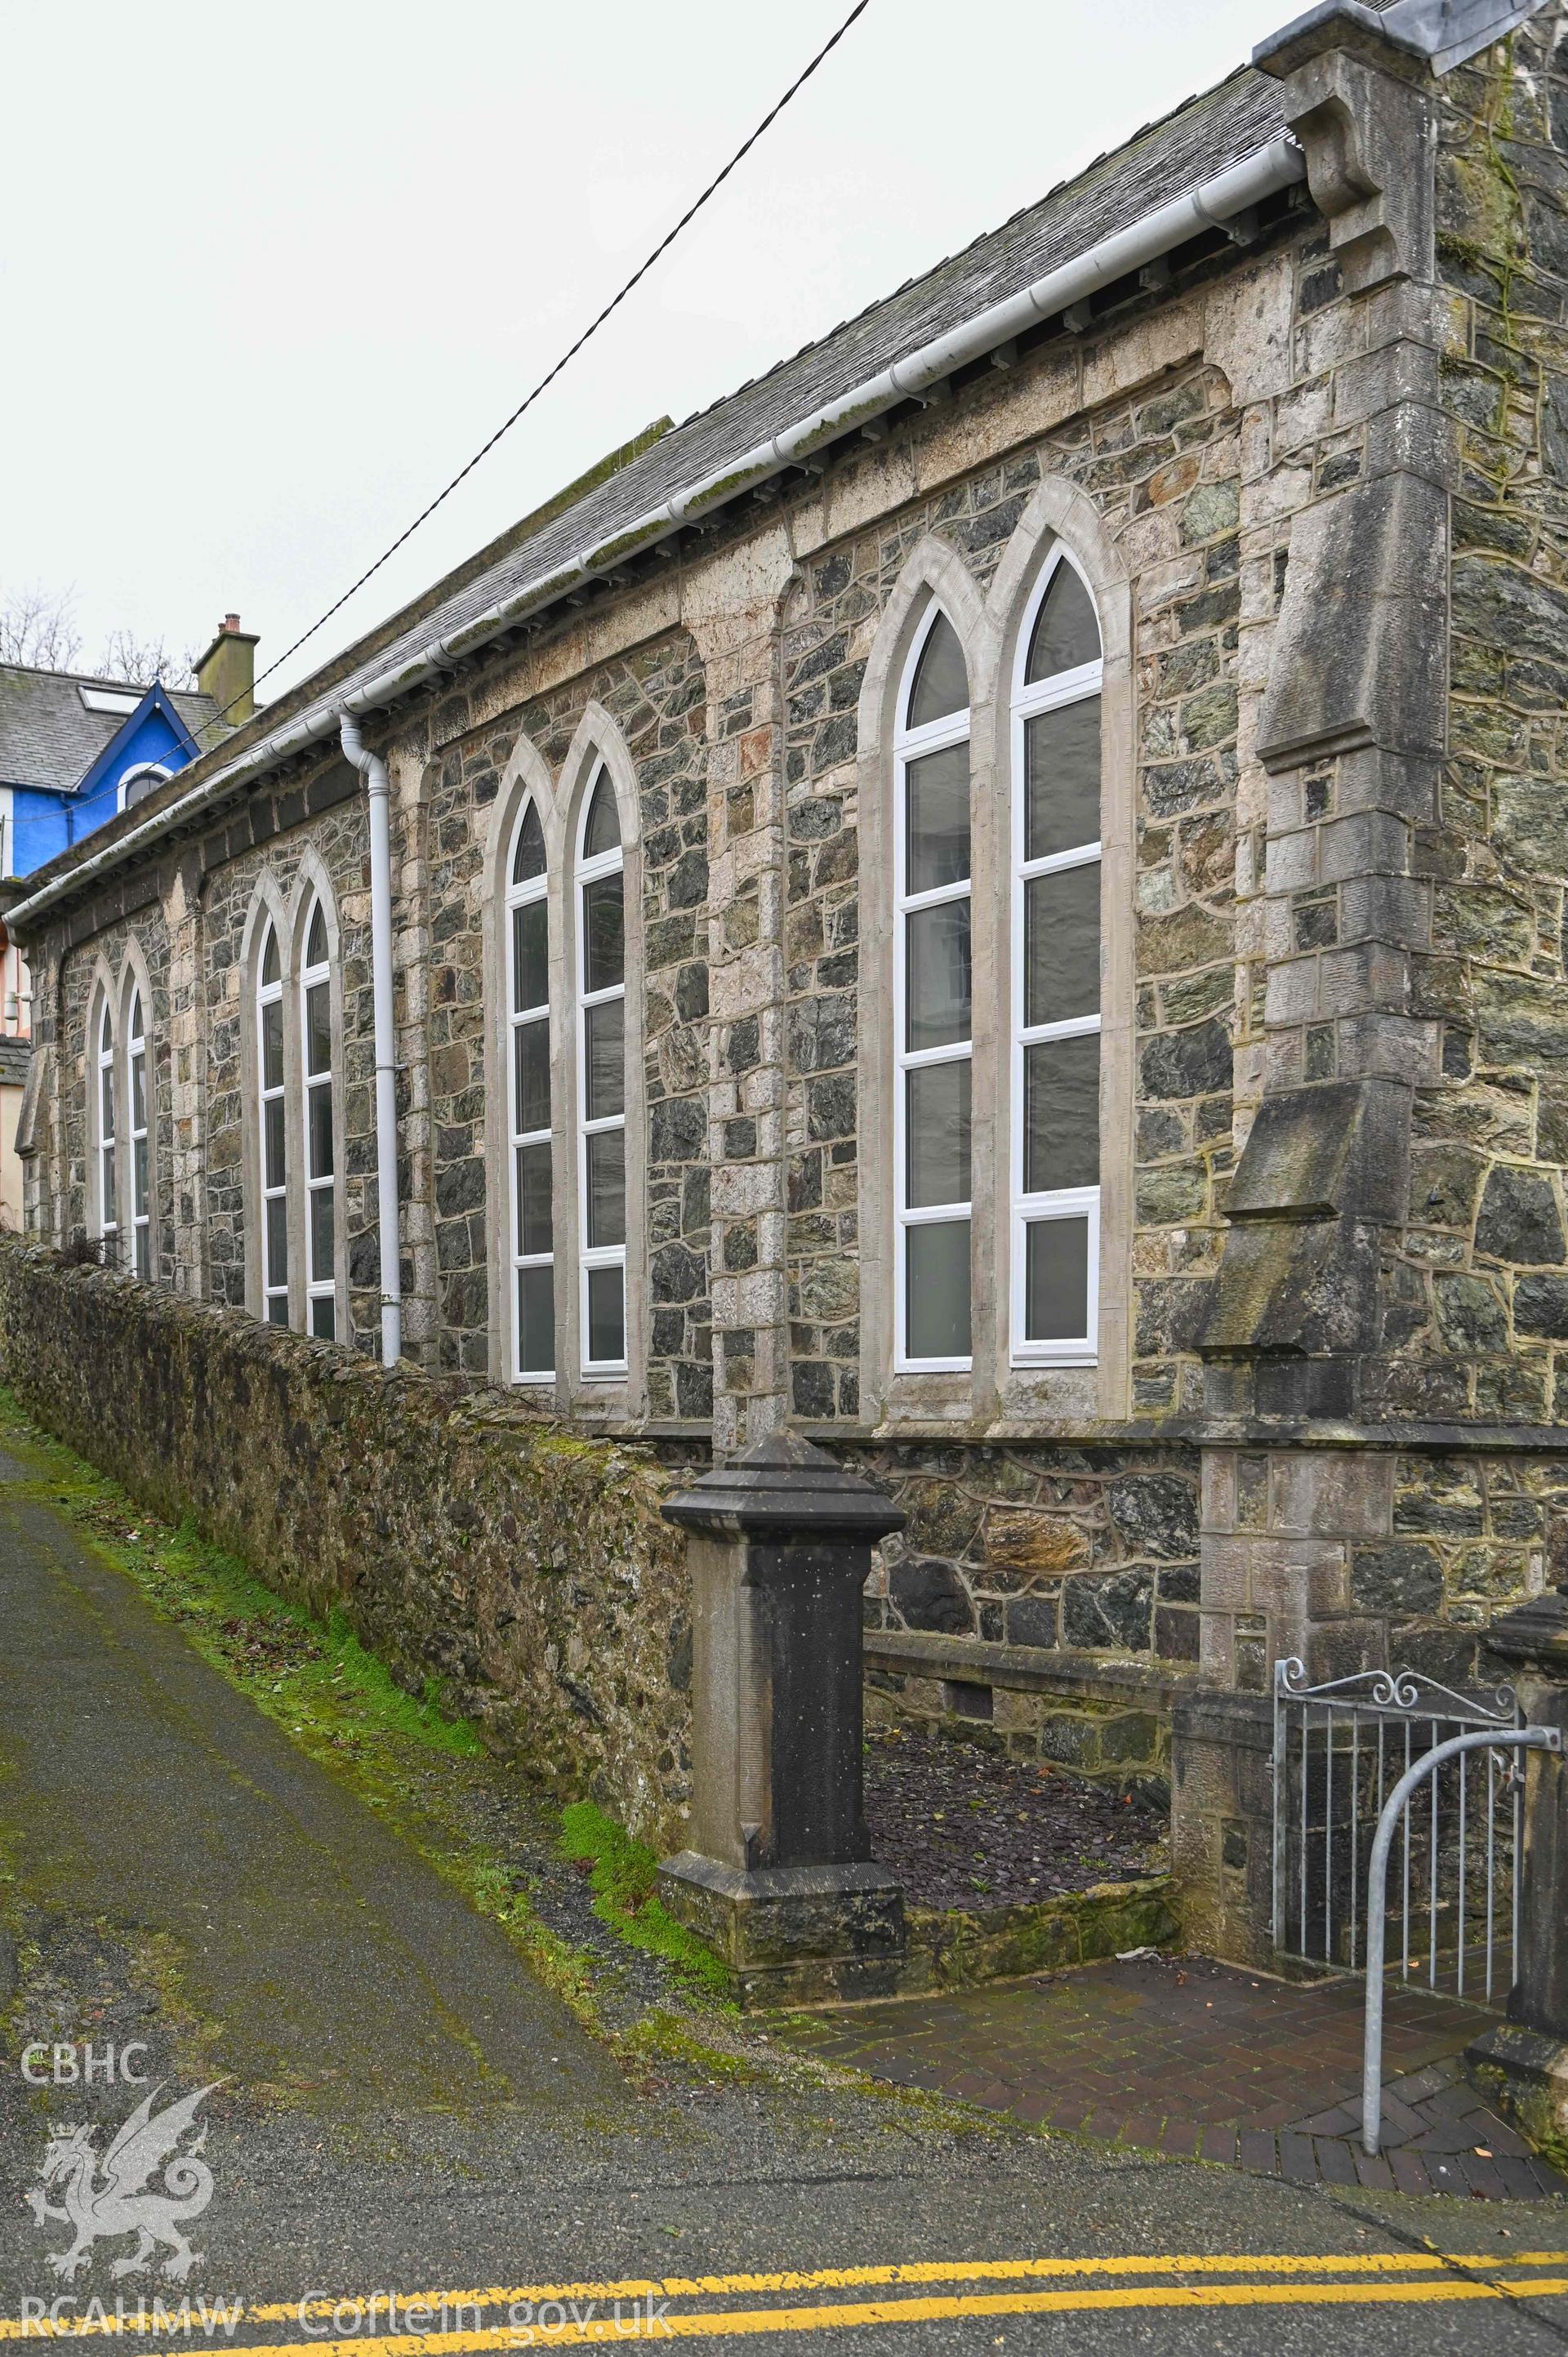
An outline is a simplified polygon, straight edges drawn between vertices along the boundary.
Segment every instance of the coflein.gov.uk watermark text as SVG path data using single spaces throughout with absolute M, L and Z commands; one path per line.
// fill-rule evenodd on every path
M 305 2294 L 295 2311 L 301 2331 L 313 2338 L 343 2341 L 365 2336 L 478 2334 L 481 2329 L 481 2305 L 476 2301 L 414 2298 L 391 2291 L 337 2300 L 329 2294 Z M 634 2298 L 596 2301 L 567 2298 L 518 2299 L 508 2306 L 503 2330 L 515 2347 L 548 2346 L 552 2339 L 597 2324 L 597 2339 L 616 2335 L 629 2339 L 672 2337 L 668 2300 L 660 2300 L 651 2289 Z
M 51 2299 L 26 2297 L 20 2301 L 20 2337 L 56 2340 L 80 2335 L 146 2334 L 211 2340 L 218 2335 L 231 2339 L 246 2313 L 239 2298 L 78 2299 L 63 2294 Z M 386 2335 L 479 2332 L 481 2310 L 478 2302 L 421 2299 L 389 2292 L 337 2300 L 329 2294 L 306 2294 L 297 2303 L 295 2316 L 300 2330 L 310 2339 L 338 2341 Z M 672 2336 L 668 2303 L 650 2291 L 636 2298 L 607 2301 L 557 2299 L 512 2301 L 502 2330 L 511 2346 L 546 2346 L 570 2330 L 579 2337 L 590 2325 L 597 2325 L 596 2338 L 653 2339 Z

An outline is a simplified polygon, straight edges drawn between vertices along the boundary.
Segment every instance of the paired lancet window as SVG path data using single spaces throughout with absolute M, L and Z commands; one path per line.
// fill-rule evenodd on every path
M 338 1091 L 334 1038 L 332 960 L 326 908 L 318 895 L 310 906 L 295 988 L 289 989 L 277 925 L 267 921 L 256 966 L 255 1024 L 260 1314 L 271 1324 L 299 1324 L 317 1339 L 338 1338 L 341 1218 L 337 1135 Z
M 1059 542 L 1053 549 L 1024 616 L 1012 692 L 1007 1013 L 998 1026 L 1005 1061 L 995 1092 L 1008 1115 L 1007 1349 L 1020 1368 L 1091 1361 L 1096 1358 L 1100 1200 L 1101 631 L 1083 576 Z M 934 602 L 917 631 L 899 687 L 894 748 L 895 1287 L 897 1366 L 914 1372 L 964 1371 L 972 1362 L 972 1103 L 973 1042 L 971 688 L 964 651 L 950 617 Z
M 146 1281 L 153 1275 L 152 1149 L 154 1130 L 146 1023 L 142 986 L 133 982 L 125 1006 L 123 1037 L 117 1039 L 113 1006 L 106 993 L 99 1010 L 93 1042 L 93 1091 L 97 1230 L 110 1257 Z

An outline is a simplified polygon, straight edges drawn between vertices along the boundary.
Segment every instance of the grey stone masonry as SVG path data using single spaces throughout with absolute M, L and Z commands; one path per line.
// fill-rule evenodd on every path
M 1409 1662 L 1454 1681 L 1487 1674 L 1487 1626 L 1536 1593 L 1562 1552 L 1568 1449 L 1568 9 L 1550 0 L 1470 56 L 1431 60 L 1407 11 L 1315 7 L 1240 73 L 972 250 L 696 420 L 650 429 L 138 809 L 32 883 L 37 1054 L 21 1139 L 32 1235 L 59 1246 L 93 1224 L 91 1019 L 96 993 L 142 973 L 151 1003 L 157 1280 L 186 1297 L 260 1315 L 268 1305 L 257 963 L 267 921 L 287 938 L 286 1039 L 301 1038 L 302 924 L 315 895 L 329 911 L 336 1344 L 372 1353 L 380 1311 L 368 816 L 360 780 L 305 719 L 396 658 L 360 724 L 390 773 L 398 1187 L 405 1356 L 463 1392 L 527 1381 L 517 1411 L 695 1467 L 792 1429 L 889 1489 L 908 1521 L 875 1555 L 864 1603 L 878 1704 L 1096 1774 L 1174 1782 L 1181 1867 L 1197 1909 L 1255 1953 L 1257 1710 L 1274 1659 L 1298 1653 L 1315 1674 Z M 1018 287 L 1262 154 L 1273 193 L 1216 220 L 1191 208 L 1177 243 L 894 401 L 843 414 L 766 474 L 725 464 Z M 905 907 L 911 662 L 937 606 L 960 643 L 968 703 L 941 716 L 968 774 L 944 820 L 941 952 Z M 1098 670 L 1076 664 L 1078 753 L 1036 724 L 1026 638 L 1050 569 L 1066 552 L 1098 626 Z M 601 767 L 614 789 L 625 941 L 600 936 L 626 1031 L 585 1007 L 584 818 Z M 911 970 L 924 955 L 950 1087 L 933 1172 L 910 1159 Z M 906 1351 L 906 1241 L 936 1214 L 959 1293 L 950 1353 Z M 1076 915 L 1042 922 L 1032 831 L 1078 793 Z M 306 1318 L 303 1050 L 285 1055 L 292 1318 Z M 1096 1297 L 1087 1335 L 1063 1330 L 1052 1252 Z M 625 1361 L 604 1345 L 607 1255 L 625 1254 Z M 510 852 L 525 807 L 538 819 L 542 871 L 514 882 Z M 532 959 L 532 1011 L 511 996 L 514 959 Z M 628 527 L 674 500 L 655 537 Z

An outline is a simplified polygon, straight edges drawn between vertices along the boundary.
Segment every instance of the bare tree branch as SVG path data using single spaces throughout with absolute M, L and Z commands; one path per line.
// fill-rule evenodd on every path
M 139 641 L 132 631 L 122 627 L 107 635 L 98 668 L 100 676 L 146 686 L 156 678 L 161 678 L 166 687 L 183 688 L 191 683 L 195 650 L 172 651 L 162 637 Z
M 11 590 L 0 598 L 0 662 L 54 671 L 80 670 L 83 643 L 75 619 L 77 590 L 52 591 L 38 584 Z M 167 687 L 183 688 L 192 683 L 195 648 L 173 649 L 162 636 L 140 640 L 132 630 L 122 627 L 106 635 L 95 675 L 143 687 L 160 677 Z
M 47 670 L 70 670 L 77 664 L 82 642 L 74 619 L 75 588 L 54 592 L 36 584 L 11 591 L 0 602 L 0 661 Z

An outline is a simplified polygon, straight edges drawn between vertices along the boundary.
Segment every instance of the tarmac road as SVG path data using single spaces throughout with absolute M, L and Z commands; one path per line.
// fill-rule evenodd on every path
M 805 2351 L 1422 2352 L 1554 2350 L 1568 2341 L 1568 2216 L 1563 2209 L 1342 2194 L 1038 2136 L 817 2075 L 800 2063 L 739 2083 L 629 2079 L 489 1923 L 362 1802 L 298 1751 L 37 1497 L 6 1493 L 0 1459 L 0 1846 L 15 1932 L 0 1967 L 11 2001 L 0 2050 L 0 2339 L 105 2337 L 152 2352 L 199 2344 L 388 2357 L 672 2340 Z M 68 2283 L 48 2267 L 72 2239 L 63 2173 L 44 2186 L 39 2167 L 57 2131 L 95 2124 L 96 2178 L 113 2132 L 155 2086 L 154 2111 L 212 2080 L 200 2108 L 214 2190 L 186 2227 L 203 2261 L 185 2281 L 111 2272 L 129 2238 L 88 2240 L 85 2268 Z M 144 2078 L 53 2083 L 55 2042 L 80 2075 L 82 2041 Z

